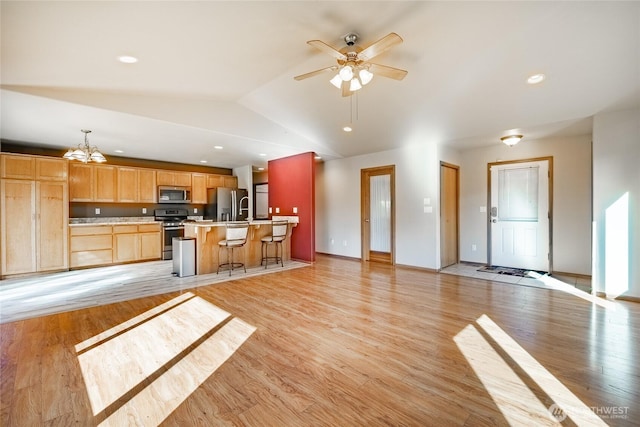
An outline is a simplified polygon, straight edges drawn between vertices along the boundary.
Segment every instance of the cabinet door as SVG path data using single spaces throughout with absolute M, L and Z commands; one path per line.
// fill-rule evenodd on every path
M 1 188 L 0 208 L 1 218 L 1 266 L 3 275 L 36 272 L 36 220 L 35 216 L 36 210 L 35 181 L 17 180 L 6 180 L 2 179 L 0 184 Z
M 175 185 L 174 183 L 174 179 L 175 177 L 173 172 L 169 171 L 158 170 L 156 174 L 157 181 L 157 185 Z
M 237 177 L 235 176 L 223 176 L 223 186 L 229 188 L 237 188 L 238 186 L 237 181 Z
M 120 262 L 133 261 L 139 258 L 139 237 L 138 233 L 128 233 L 124 234 L 113 234 L 113 262 Z
M 93 200 L 93 188 L 94 178 L 92 166 L 86 164 L 76 163 L 69 163 L 69 185 L 70 201 L 75 202 L 75 201 L 84 202 Z
M 192 203 L 197 204 L 203 204 L 207 203 L 207 175 L 194 173 L 191 176 L 192 187 L 191 197 Z
M 37 231 L 37 271 L 59 270 L 68 268 L 68 235 L 67 231 L 68 223 L 68 190 L 66 182 L 36 182 Z
M 222 176 L 219 175 L 209 174 L 207 176 L 207 188 L 215 188 L 222 187 L 223 185 Z
M 175 172 L 174 181 L 176 186 L 182 186 L 189 187 L 192 185 L 191 178 L 191 173 L 189 172 Z
M 116 186 L 116 168 L 113 166 L 105 166 L 102 165 L 98 166 L 92 166 L 95 171 L 94 202 L 115 202 L 117 189 Z
M 39 180 L 67 182 L 68 174 L 68 160 L 64 159 L 38 157 L 35 159 L 36 173 L 35 179 Z
M 156 171 L 149 169 L 138 169 L 139 198 L 138 201 L 144 203 L 156 203 L 157 198 L 156 177 Z
M 140 259 L 157 259 L 161 258 L 161 236 L 160 232 L 155 232 L 151 233 L 139 233 L 140 245 Z
M 35 175 L 35 158 L 31 156 L 21 155 L 9 155 L 3 154 L 1 157 L 1 174 L 2 178 L 25 179 L 34 179 Z
M 138 170 L 134 168 L 122 167 L 117 167 L 117 202 L 138 202 Z

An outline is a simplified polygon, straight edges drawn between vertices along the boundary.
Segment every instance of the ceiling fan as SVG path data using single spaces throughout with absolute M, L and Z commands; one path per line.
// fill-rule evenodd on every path
M 384 37 L 365 48 L 356 45 L 358 35 L 354 33 L 347 34 L 344 38 L 346 46 L 339 50 L 319 40 L 309 40 L 308 44 L 334 57 L 338 64 L 294 77 L 298 81 L 321 74 L 328 71 L 337 71 L 337 74 L 329 81 L 335 86 L 342 91 L 342 96 L 349 96 L 370 82 L 374 75 L 378 75 L 397 80 L 402 80 L 408 72 L 401 69 L 369 62 L 373 58 L 397 44 L 402 43 L 403 39 L 397 34 L 393 32 Z

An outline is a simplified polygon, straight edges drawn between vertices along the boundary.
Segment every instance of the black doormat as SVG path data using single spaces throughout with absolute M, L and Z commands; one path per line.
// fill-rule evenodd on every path
M 526 277 L 529 270 L 515 268 L 496 266 L 485 266 L 477 270 L 478 271 L 496 274 L 511 275 L 511 276 Z M 544 272 L 540 274 L 545 274 Z

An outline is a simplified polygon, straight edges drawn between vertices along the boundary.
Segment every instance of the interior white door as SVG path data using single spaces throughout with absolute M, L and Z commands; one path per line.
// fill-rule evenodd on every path
M 543 271 L 549 271 L 549 160 L 504 164 L 491 166 L 491 197 L 490 220 L 491 244 L 490 261 L 492 265 Z

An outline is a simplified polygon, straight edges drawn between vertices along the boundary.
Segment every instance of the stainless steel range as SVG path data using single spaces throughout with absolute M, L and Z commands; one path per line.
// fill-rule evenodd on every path
M 155 221 L 162 221 L 162 260 L 172 260 L 172 241 L 173 237 L 184 237 L 184 223 L 188 216 L 188 211 L 185 209 L 156 209 L 154 212 Z

